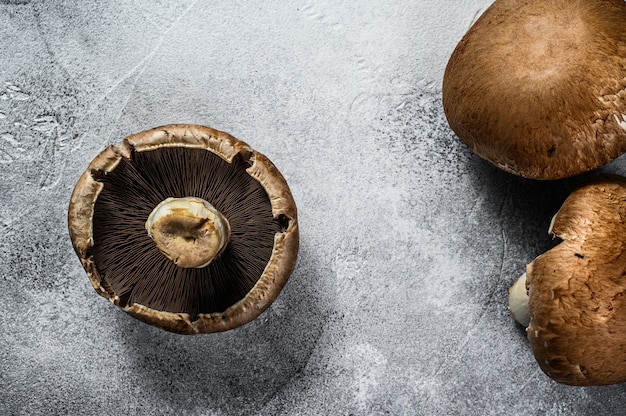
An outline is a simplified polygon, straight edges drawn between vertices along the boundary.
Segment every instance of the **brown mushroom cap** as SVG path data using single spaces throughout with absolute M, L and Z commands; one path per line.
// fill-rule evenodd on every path
M 124 139 L 120 147 L 111 145 L 94 159 L 78 181 L 71 198 L 68 214 L 69 231 L 74 248 L 96 292 L 140 320 L 172 332 L 191 334 L 225 331 L 247 323 L 262 313 L 276 298 L 295 267 L 299 242 L 296 206 L 286 181 L 270 161 L 245 143 L 223 132 L 196 125 L 167 125 L 132 135 Z M 156 206 L 167 199 L 205 201 L 226 218 L 228 223 L 227 242 L 214 259 L 205 265 L 181 267 L 161 252 L 146 230 L 148 218 Z M 193 231 L 205 233 L 215 229 L 203 225 Z M 166 228 L 177 222 L 169 221 Z
M 443 106 L 450 126 L 462 141 L 480 156 L 504 170 L 524 177 L 536 179 L 554 179 L 572 176 L 604 165 L 626 151 L 626 3 L 622 0 L 496 0 L 473 25 L 457 46 L 446 67 L 443 82 Z
M 535 259 L 527 268 L 526 273 L 529 301 L 530 323 L 527 329 L 527 334 L 536 359 L 544 372 L 558 382 L 573 385 L 600 385 L 626 382 L 626 261 L 626 179 L 619 177 L 609 177 L 598 180 L 575 191 L 566 200 L 552 221 L 550 233 L 563 241 L 553 248 Z

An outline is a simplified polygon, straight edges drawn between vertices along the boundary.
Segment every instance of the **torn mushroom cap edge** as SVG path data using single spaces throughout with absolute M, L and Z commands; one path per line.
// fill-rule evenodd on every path
M 529 307 L 529 296 L 528 294 L 529 278 L 532 274 L 534 259 L 533 262 L 528 263 L 525 268 L 525 272 L 508 288 L 508 308 L 510 313 L 517 322 L 525 328 L 529 326 L 531 318 Z M 548 235 L 553 239 L 557 238 L 564 241 L 576 238 L 577 237 L 566 232 L 567 231 L 560 228 L 555 232 L 555 224 L 566 202 L 552 217 L 548 229 Z
M 533 317 L 527 328 L 528 338 L 534 355 L 539 365 L 546 374 L 557 382 L 570 385 L 601 385 L 623 383 L 626 378 L 624 370 L 618 364 L 623 362 L 620 354 L 622 343 L 619 337 L 607 337 L 607 334 L 620 334 L 624 324 L 619 322 L 624 309 L 612 304 L 623 292 L 624 285 L 618 276 L 624 269 L 623 244 L 624 208 L 623 202 L 626 191 L 626 178 L 614 175 L 602 175 L 571 192 L 550 222 L 549 234 L 564 241 L 535 258 L 526 268 L 527 281 L 525 285 L 535 293 L 528 298 Z M 589 257 L 594 258 L 596 267 L 577 265 L 578 261 Z M 602 340 L 595 339 L 595 335 L 605 335 Z M 554 300 L 569 296 L 570 300 Z M 612 267 L 614 260 L 619 267 Z
M 166 125 L 132 135 L 124 139 L 120 146 L 111 145 L 94 158 L 77 183 L 71 197 L 68 212 L 68 227 L 74 248 L 96 292 L 138 319 L 172 332 L 191 334 L 225 331 L 242 325 L 256 318 L 276 299 L 295 267 L 299 246 L 299 234 L 296 205 L 285 179 L 268 158 L 254 150 L 244 142 L 224 132 L 198 125 Z M 251 165 L 245 170 L 263 186 L 270 200 L 273 216 L 280 221 L 284 230 L 274 236 L 274 245 L 270 259 L 258 281 L 245 297 L 222 312 L 202 314 L 192 323 L 188 314 L 158 311 L 139 304 L 122 306 L 108 284 L 99 276 L 90 250 L 93 245 L 92 222 L 95 202 L 104 185 L 97 181 L 96 176 L 113 171 L 123 158 L 130 158 L 132 151 L 149 151 L 161 147 L 181 147 L 207 149 L 230 163 L 237 154 L 241 154 Z

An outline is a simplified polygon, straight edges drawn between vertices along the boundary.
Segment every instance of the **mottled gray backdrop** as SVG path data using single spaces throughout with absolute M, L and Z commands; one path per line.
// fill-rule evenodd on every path
M 54 1 L 2 0 L 0 6 L 0 415 L 235 415 L 239 414 L 278 415 L 618 415 L 626 405 L 626 387 L 574 388 L 553 383 L 537 368 L 522 329 L 513 322 L 506 309 L 506 290 L 528 262 L 551 246 L 546 231 L 551 217 L 568 193 L 587 177 L 555 182 L 534 182 L 513 177 L 482 161 L 457 140 L 445 121 L 440 98 L 442 74 L 454 46 L 490 0 L 308 1 L 151 1 L 129 0 Z M 163 332 L 134 320 L 95 294 L 72 249 L 65 224 L 69 195 L 81 172 L 99 151 L 129 134 L 168 123 L 198 123 L 227 131 L 269 156 L 288 180 L 299 208 L 301 247 L 297 268 L 277 301 L 257 321 L 227 333 L 188 337 Z M 626 160 L 617 160 L 607 170 L 626 173 Z

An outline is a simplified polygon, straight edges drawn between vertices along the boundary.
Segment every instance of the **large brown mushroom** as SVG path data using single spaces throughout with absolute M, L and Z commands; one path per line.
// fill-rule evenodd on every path
M 626 382 L 626 273 L 626 179 L 621 177 L 606 177 L 579 188 L 568 197 L 552 221 L 549 232 L 553 237 L 562 240 L 559 244 L 539 256 L 527 266 L 526 272 L 512 287 L 509 293 L 509 307 L 513 315 L 526 329 L 528 338 L 538 364 L 548 376 L 561 383 L 572 385 L 602 385 Z
M 277 296 L 295 267 L 299 243 L 296 206 L 285 179 L 269 160 L 245 143 L 225 133 L 198 125 L 168 125 L 129 136 L 118 146 L 111 145 L 95 158 L 80 178 L 72 194 L 68 214 L 69 230 L 73 245 L 96 292 L 138 319 L 172 332 L 191 334 L 224 331 L 247 323 L 263 312 Z
M 626 2 L 621 0 L 496 0 L 480 17 L 457 45 L 446 67 L 443 82 L 443 106 L 450 126 L 460 139 L 480 156 L 504 170 L 524 177 L 536 179 L 554 179 L 568 177 L 594 169 L 609 162 L 626 151 Z

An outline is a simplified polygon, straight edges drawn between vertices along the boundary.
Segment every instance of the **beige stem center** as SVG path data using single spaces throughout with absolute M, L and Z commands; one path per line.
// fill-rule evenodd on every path
M 230 235 L 230 227 L 228 221 L 209 203 L 201 198 L 191 197 L 183 198 L 168 198 L 157 205 L 149 216 L 145 224 L 145 228 L 157 247 L 164 255 L 178 266 L 185 268 L 200 268 L 209 265 L 222 251 L 229 241 Z

